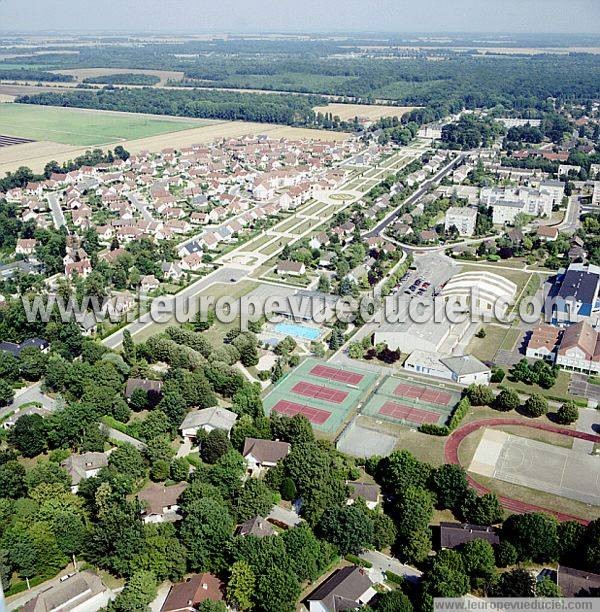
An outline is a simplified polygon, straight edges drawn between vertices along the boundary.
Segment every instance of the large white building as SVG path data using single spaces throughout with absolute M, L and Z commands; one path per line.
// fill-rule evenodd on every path
M 452 381 L 462 385 L 477 384 L 489 384 L 491 376 L 490 368 L 471 355 L 440 357 L 436 354 L 416 349 L 406 360 L 403 365 L 404 369 L 417 374 L 431 376 Z
M 513 282 L 498 274 L 486 271 L 468 271 L 453 276 L 446 284 L 440 294 L 443 299 L 453 301 L 457 306 L 457 310 L 464 310 L 476 315 L 491 314 L 501 318 L 505 313 L 508 307 L 515 299 L 517 291 L 517 285 Z
M 447 209 L 445 216 L 445 230 L 449 231 L 452 227 L 456 227 L 460 236 L 474 236 L 478 209 L 466 207 L 454 207 L 454 206 Z
M 499 225 L 514 224 L 516 216 L 520 213 L 535 217 L 550 217 L 553 207 L 561 203 L 564 192 L 564 183 L 557 181 L 545 181 L 540 184 L 539 188 L 524 187 L 508 188 L 486 187 L 481 189 L 480 198 L 482 204 L 492 207 L 493 217 L 493 223 Z

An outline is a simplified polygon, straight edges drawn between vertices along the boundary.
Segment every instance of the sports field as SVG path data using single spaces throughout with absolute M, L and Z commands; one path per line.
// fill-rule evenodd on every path
M 361 411 L 362 414 L 404 425 L 415 426 L 427 423 L 432 424 L 443 424 L 460 398 L 459 393 L 441 386 L 425 385 L 413 382 L 409 382 L 389 375 L 382 383 Z
M 179 131 L 210 124 L 211 122 L 176 120 L 137 114 L 101 112 L 66 108 L 7 103 L 0 105 L 0 134 L 42 141 L 51 141 L 63 144 L 84 146 L 103 145 Z
M 574 449 L 561 447 L 535 440 L 513 435 L 494 429 L 486 429 L 480 441 L 468 471 L 493 478 L 594 505 L 600 505 L 600 473 L 598 469 L 598 458 Z
M 284 377 L 264 399 L 265 410 L 269 413 L 273 411 L 289 416 L 301 414 L 307 417 L 315 429 L 331 434 L 337 432 L 345 421 L 355 412 L 360 400 L 366 396 L 374 385 L 377 377 L 375 373 L 331 365 L 312 358 L 306 360 Z

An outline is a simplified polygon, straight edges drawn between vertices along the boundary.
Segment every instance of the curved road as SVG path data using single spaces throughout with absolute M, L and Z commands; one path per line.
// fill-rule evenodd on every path
M 476 421 L 457 428 L 449 437 L 445 446 L 445 458 L 447 463 L 461 465 L 458 454 L 459 447 L 463 440 L 469 435 L 480 428 L 496 426 L 519 426 L 546 431 L 584 440 L 600 443 L 600 435 L 591 434 L 549 424 L 533 422 L 529 423 L 519 419 L 511 418 L 495 418 Z M 588 520 L 566 514 L 511 498 L 498 496 L 502 506 L 508 510 L 518 513 L 537 512 L 544 512 L 555 516 L 562 521 L 574 520 L 585 525 L 589 523 Z M 489 493 L 490 490 L 468 476 L 469 484 L 481 494 Z

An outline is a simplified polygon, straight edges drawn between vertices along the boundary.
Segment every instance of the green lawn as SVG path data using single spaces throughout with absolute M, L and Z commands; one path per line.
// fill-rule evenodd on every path
M 492 361 L 500 348 L 508 350 L 512 350 L 513 347 L 521 333 L 517 328 L 509 328 L 491 324 L 487 324 L 483 326 L 487 335 L 483 338 L 473 337 L 467 349 L 467 353 L 471 354 L 483 361 Z
M 0 105 L 0 134 L 26 138 L 41 141 L 52 141 L 64 144 L 83 146 L 100 145 L 141 138 L 198 127 L 210 122 L 200 122 L 180 121 L 142 116 L 137 114 L 113 114 L 104 112 L 10 103 Z

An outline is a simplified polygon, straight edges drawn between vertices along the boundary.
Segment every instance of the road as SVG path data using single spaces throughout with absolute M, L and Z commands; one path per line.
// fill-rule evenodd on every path
M 147 206 L 141 197 L 137 193 L 133 193 L 128 196 L 129 201 L 133 204 L 143 217 L 145 221 L 150 222 L 154 222 L 155 220 L 150 213 L 147 208 Z
M 560 231 L 565 232 L 571 231 L 573 232 L 577 230 L 580 224 L 579 218 L 580 216 L 580 206 L 579 197 L 573 196 L 568 199 L 568 204 L 564 219 L 557 227 Z
M 171 315 L 175 312 L 174 305 L 176 300 L 183 307 L 187 307 L 186 302 L 190 300 L 214 284 L 221 283 L 236 283 L 244 279 L 248 273 L 247 269 L 236 268 L 227 266 L 218 269 L 188 286 L 177 294 L 173 296 L 164 296 L 164 307 L 161 307 L 161 311 L 167 312 Z M 109 348 L 114 349 L 121 345 L 123 337 L 123 333 L 125 329 L 129 330 L 132 336 L 154 324 L 154 322 L 149 315 L 143 316 L 103 340 L 102 343 Z
M 49 410 L 53 410 L 55 406 L 55 400 L 44 394 L 41 390 L 41 383 L 38 382 L 32 385 L 17 395 L 10 405 L 0 408 L 0 418 L 1 418 L 17 410 L 24 405 L 32 402 L 36 402 Z
M 61 226 L 67 226 L 66 222 L 59 200 L 58 196 L 55 194 L 48 194 L 47 198 L 50 206 L 54 225 L 56 229 L 60 229 Z
M 372 564 L 374 571 L 382 575 L 385 571 L 390 571 L 397 575 L 402 576 L 409 581 L 417 584 L 420 580 L 422 575 L 421 571 L 411 566 L 402 563 L 394 557 L 389 556 L 377 551 L 366 551 L 359 556 Z
M 415 203 L 424 195 L 425 195 L 431 186 L 436 185 L 466 158 L 467 153 L 461 153 L 453 160 L 432 177 L 427 180 L 397 208 L 374 227 L 374 228 L 362 235 L 366 238 L 376 237 L 380 235 L 386 227 L 395 221 L 401 215 L 400 211 L 401 207 Z

